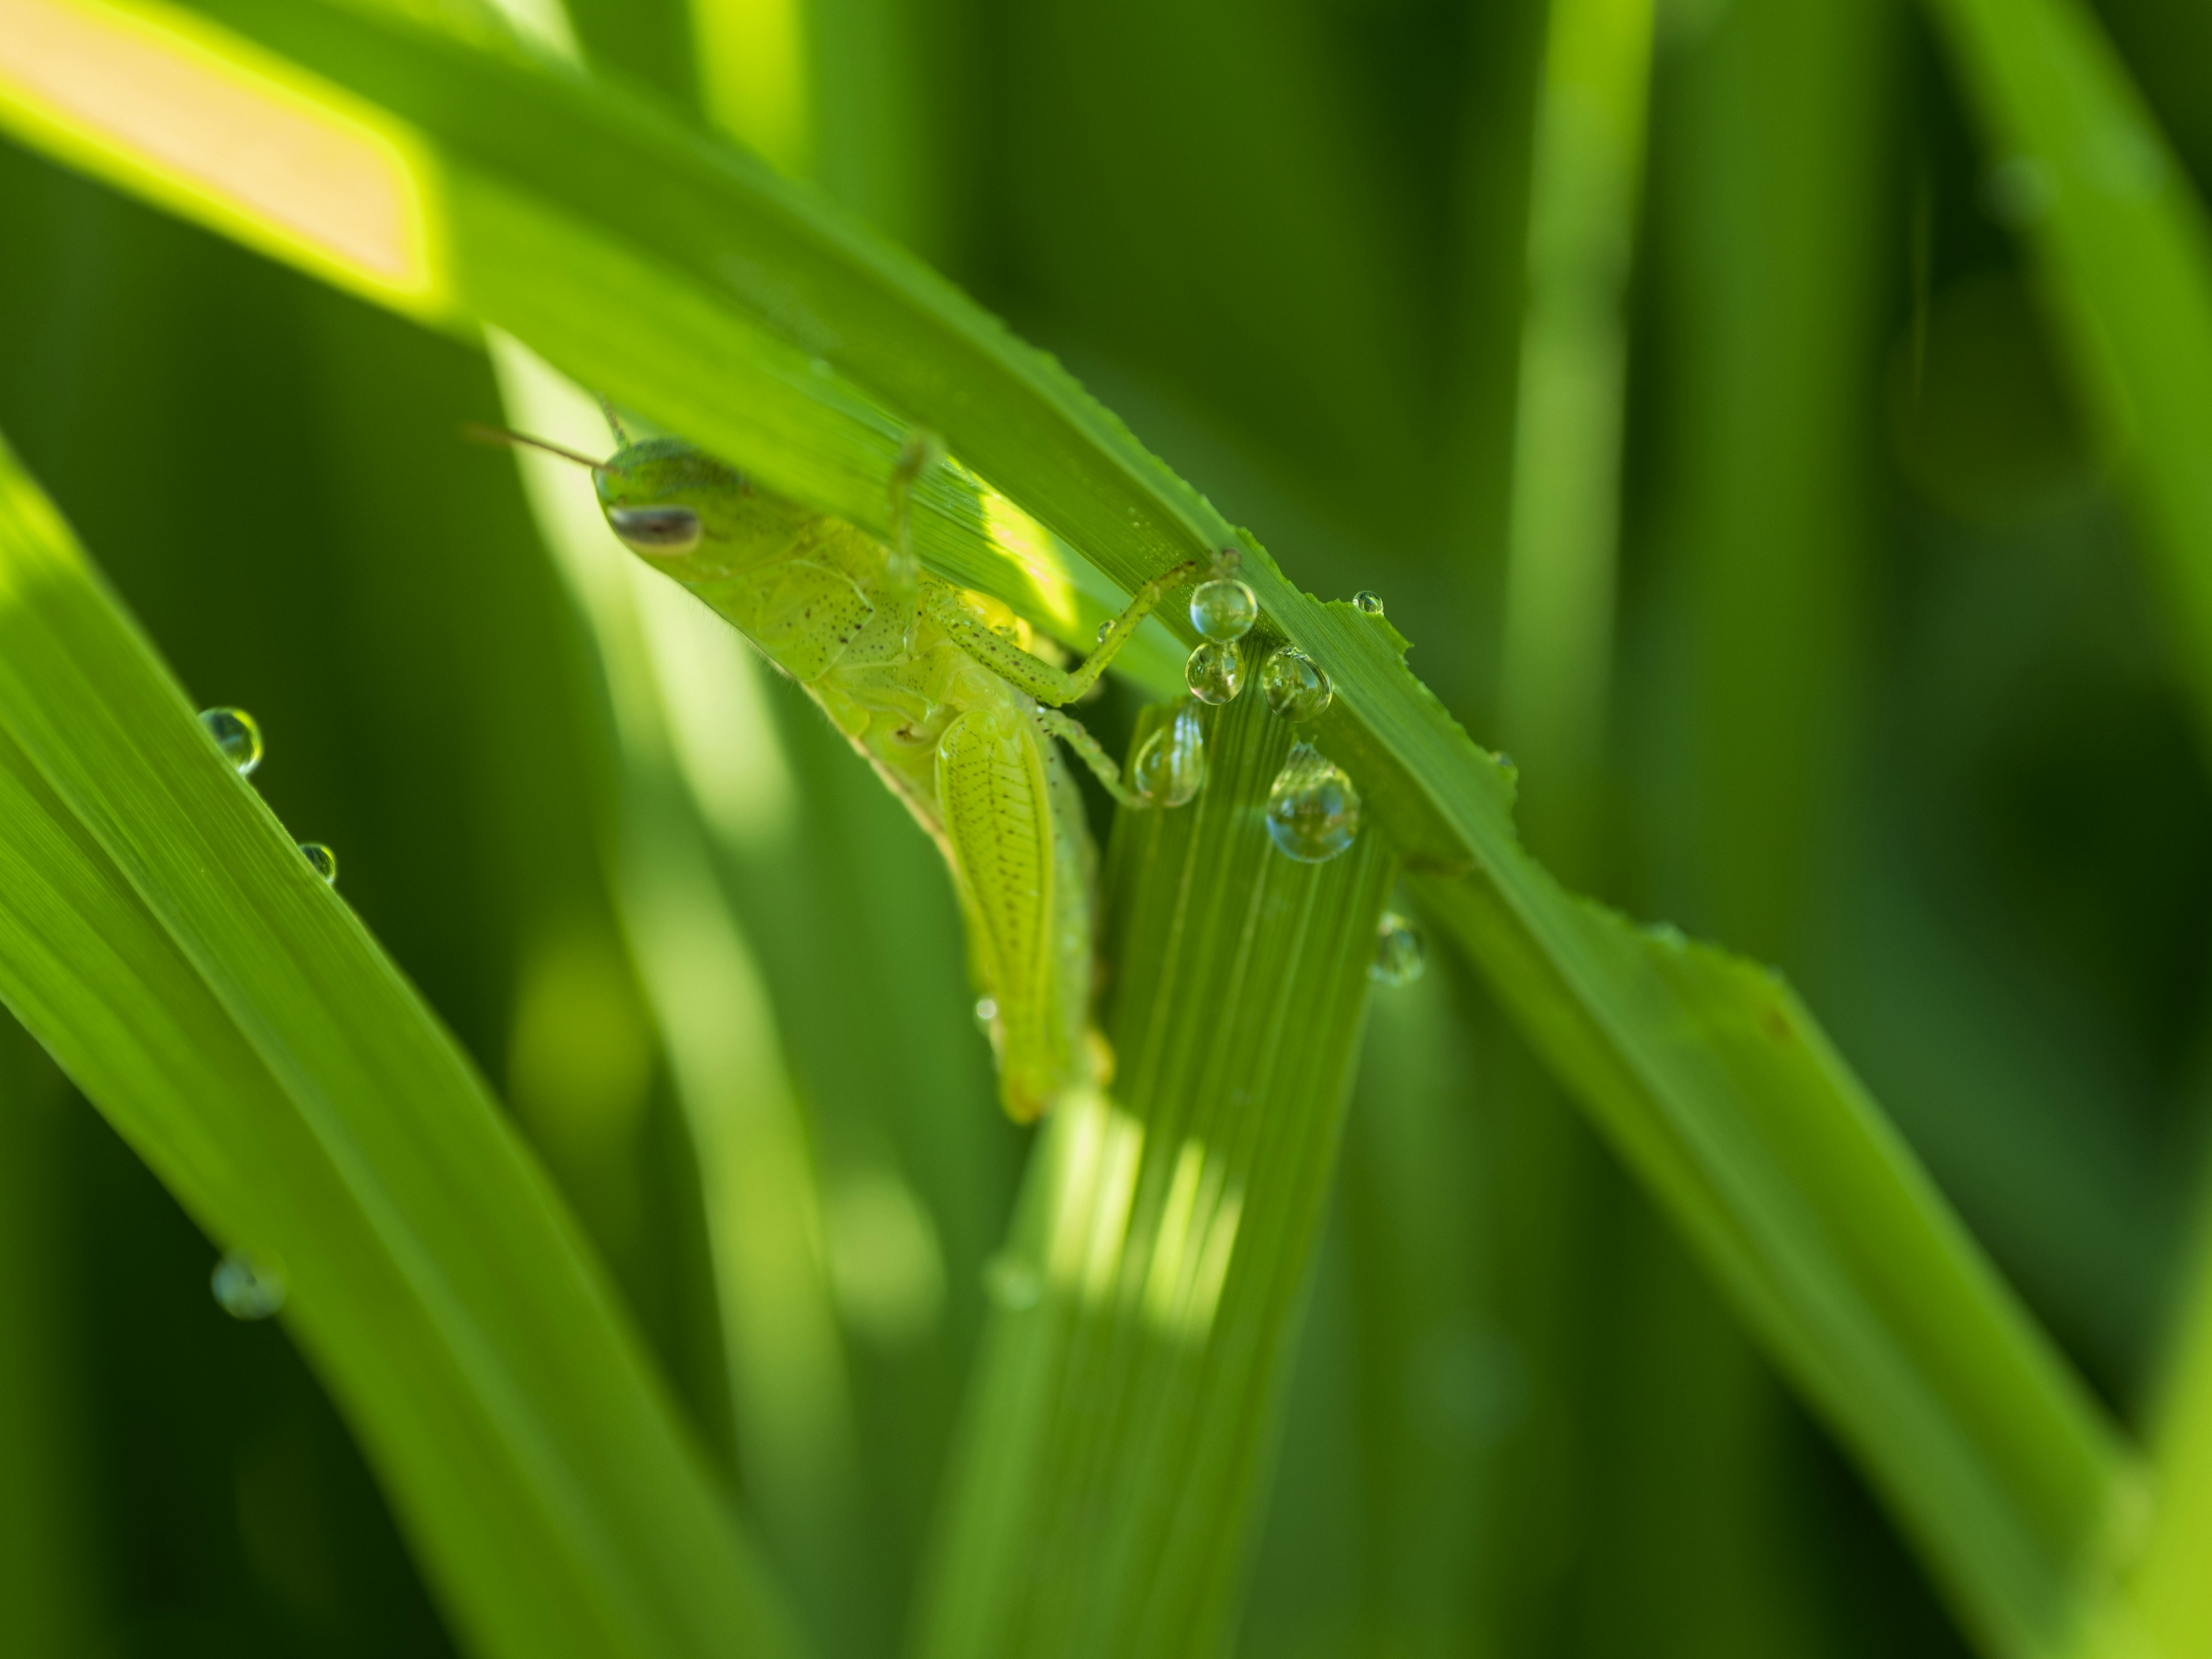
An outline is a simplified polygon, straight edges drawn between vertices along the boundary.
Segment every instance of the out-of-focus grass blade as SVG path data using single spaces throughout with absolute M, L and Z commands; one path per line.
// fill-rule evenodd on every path
M 1991 205 L 2029 239 L 2045 263 L 2049 289 L 2081 381 L 2103 422 L 2124 444 L 2123 469 L 2179 634 L 2179 663 L 2212 738 L 2212 467 L 2206 464 L 2206 434 L 2212 430 L 2212 243 L 2201 203 L 2092 11 L 2069 0 L 1931 0 L 1997 157 L 1986 181 Z M 2153 1434 L 2160 1508 L 2124 1602 L 2113 1603 L 2111 1629 L 2124 1632 L 2138 1615 L 2146 1636 L 2172 1655 L 2212 1654 L 2212 1232 L 2197 1248 Z
M 1984 184 L 1990 207 L 2026 234 L 2047 264 L 2048 289 L 2094 410 L 2124 448 L 2124 467 L 2174 621 L 2181 664 L 2212 741 L 2212 469 L 2204 465 L 2204 434 L 2212 428 L 2212 246 L 2200 201 L 2092 12 L 2072 0 L 1928 0 L 1948 40 L 1996 157 Z
M 434 322 L 501 324 L 562 368 L 811 503 L 881 532 L 891 465 L 909 422 L 942 431 L 957 457 L 920 492 L 917 547 L 945 574 L 1007 598 L 1050 632 L 1087 646 L 1090 623 L 1147 575 L 1231 542 L 1231 527 L 1060 372 L 937 278 L 748 160 L 600 88 L 481 54 L 320 0 L 206 0 L 191 14 L 72 0 L 3 0 L 6 19 L 61 20 L 76 54 L 56 56 L 0 29 L 0 78 L 15 131 L 234 230 L 244 217 L 296 234 L 292 209 L 323 239 L 301 260 L 356 258 L 355 282 Z M 1244 571 L 1273 621 L 1331 673 L 1337 695 L 1316 740 L 1357 779 L 1374 820 L 1431 882 L 1432 896 L 1522 1019 L 1709 1253 L 1755 1326 L 1900 1506 L 1977 1629 L 2005 1651 L 2040 1651 L 2068 1615 L 2077 1574 L 2096 1557 L 2124 1459 L 2085 1393 L 2023 1317 L 1800 1008 L 1747 963 L 1646 939 L 1567 896 L 1516 845 L 1508 780 L 1405 670 L 1402 636 L 1378 616 L 1301 593 L 1248 537 Z M 325 99 L 346 110 L 343 131 L 311 125 L 313 144 L 335 148 L 381 218 L 326 220 L 331 191 L 292 198 L 215 142 Z M 129 53 L 151 53 L 188 91 L 161 101 L 161 122 L 94 94 Z M 1173 620 L 1127 662 L 1146 684 L 1170 683 L 1187 624 Z M 189 22 L 189 47 L 147 20 Z
M 69 1187 L 63 1178 L 61 1079 L 15 1022 L 0 1011 L 0 1606 L 6 1608 L 9 1649 L 23 1659 L 65 1659 L 96 1647 L 87 1449 L 76 1405 L 82 1395 L 71 1295 L 81 1288 L 67 1251 L 73 1231 L 60 1223 Z
M 1208 719 L 1206 789 L 1186 808 L 1120 814 L 1108 864 L 1103 957 L 1112 975 L 1103 1024 L 1116 1049 L 1117 1074 L 1107 1094 L 1059 1107 L 1033 1161 L 1009 1249 L 994 1273 L 999 1302 L 975 1394 L 948 1541 L 931 1589 L 921 1650 L 942 1659 L 1024 1655 L 1215 1654 L 1233 1613 L 1253 1497 L 1268 1459 L 1281 1379 L 1329 1183 L 1369 983 L 1376 921 L 1396 865 L 1384 839 L 1370 830 L 1341 858 L 1320 866 L 1296 864 L 1274 851 L 1261 810 L 1292 740 L 1292 730 L 1250 696 Z
M 1561 892 L 1530 863 L 1524 878 L 1551 890 L 1543 954 L 1495 894 L 1472 882 L 1425 881 L 1425 896 L 1628 1161 L 1684 1228 L 1780 1364 L 1855 1453 L 1930 1561 L 1970 1629 L 1993 1654 L 2057 1654 L 2111 1563 L 2114 1524 L 2130 1519 L 2139 1492 L 2116 1433 L 1978 1253 L 1788 987 L 1757 966 L 1664 932 L 1638 933 L 1616 915 Z
M 252 791 L 215 753 L 179 690 L 90 573 L 52 508 L 0 450 L 0 993 L 187 1205 L 220 1237 L 279 1261 L 291 1288 L 288 1316 L 353 1420 L 461 1627 L 484 1652 L 515 1656 L 787 1652 L 785 1624 L 722 1498 L 712 1487 L 567 1215 L 449 1038 Z

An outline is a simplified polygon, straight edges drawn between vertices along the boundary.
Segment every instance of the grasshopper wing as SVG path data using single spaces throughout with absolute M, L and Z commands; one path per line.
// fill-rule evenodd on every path
M 997 1010 L 994 1023 L 1005 1107 L 1017 1121 L 1034 1121 L 1074 1077 L 1079 1062 L 1080 1012 L 1071 1022 L 1068 999 L 1083 997 L 1085 988 L 1061 984 L 1057 906 L 1081 899 L 1058 890 L 1053 811 L 1041 738 L 1012 708 L 970 709 L 945 729 L 937 750 L 937 790 L 977 965 Z

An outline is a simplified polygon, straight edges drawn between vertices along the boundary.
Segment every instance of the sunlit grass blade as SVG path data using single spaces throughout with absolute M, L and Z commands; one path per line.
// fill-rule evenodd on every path
M 1275 852 L 1261 812 L 1294 734 L 1250 694 L 1208 720 L 1206 785 L 1194 803 L 1176 811 L 1121 814 L 1106 872 L 1107 1027 L 1118 1071 L 1105 1097 L 1063 1103 L 1044 1131 L 1006 1253 L 994 1267 L 995 1316 L 973 1399 L 948 1538 L 930 1589 L 920 1650 L 929 1656 L 1212 1654 L 1233 1615 L 1253 1498 L 1268 1461 L 1284 1369 L 1335 1158 L 1381 908 L 1396 862 L 1371 829 L 1335 862 L 1301 866 Z
M 0 57 L 14 131 L 232 232 L 295 206 L 221 148 L 199 94 L 252 126 L 277 94 L 316 110 L 335 99 L 354 125 L 333 142 L 378 187 L 386 275 L 356 271 L 356 284 L 443 326 L 504 325 L 561 368 L 816 507 L 884 531 L 888 477 L 911 425 L 943 433 L 954 456 L 919 492 L 916 544 L 941 573 L 1001 596 L 1080 649 L 1097 618 L 1153 573 L 1231 544 L 1237 532 L 1061 373 L 933 275 L 746 159 L 606 89 L 484 55 L 321 0 L 204 0 L 196 56 L 94 0 L 11 0 L 14 6 L 87 24 L 69 67 L 15 46 Z M 1701 952 L 1686 967 L 1577 904 L 1518 848 L 1508 778 L 1406 671 L 1397 629 L 1370 610 L 1316 602 L 1246 538 L 1243 571 L 1273 622 L 1331 674 L 1337 696 L 1316 738 L 1358 781 L 1374 823 L 1419 870 L 1505 1000 L 1716 1261 L 1758 1330 L 1899 1506 L 1978 1629 L 2007 1650 L 2033 1652 L 2065 1616 L 2076 1573 L 2096 1553 L 2124 1460 L 2100 1413 L 2016 1306 L 1794 1002 L 1784 1046 L 1764 1032 L 1755 969 Z M 197 91 L 164 104 L 162 125 L 80 94 L 112 71 L 118 42 L 155 55 Z M 1170 684 L 1188 624 L 1167 617 L 1124 663 L 1146 684 Z M 291 256 L 324 270 L 359 241 L 361 225 L 310 218 L 324 241 Z M 427 226 L 419 273 L 389 233 L 394 202 L 416 204 Z M 252 59 L 264 79 L 241 91 L 237 65 Z M 183 189 L 179 144 L 199 169 Z
M 220 1238 L 278 1262 L 290 1287 L 286 1315 L 353 1423 L 459 1627 L 484 1653 L 538 1656 L 787 1652 L 785 1620 L 567 1214 L 453 1043 L 255 793 L 217 755 L 175 685 L 92 574 L 37 488 L 0 451 L 0 994 L 194 1213 Z

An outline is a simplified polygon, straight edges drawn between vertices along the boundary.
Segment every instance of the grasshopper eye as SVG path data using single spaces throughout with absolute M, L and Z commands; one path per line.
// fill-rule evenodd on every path
M 665 557 L 683 555 L 696 548 L 702 539 L 702 527 L 698 514 L 688 507 L 675 506 L 611 508 L 606 516 L 617 538 L 633 550 L 645 556 Z

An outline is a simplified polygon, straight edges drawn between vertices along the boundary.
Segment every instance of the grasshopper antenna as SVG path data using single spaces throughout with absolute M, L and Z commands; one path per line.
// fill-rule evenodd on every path
M 469 441 L 483 444 L 535 449 L 594 471 L 601 469 L 606 463 L 549 441 L 499 428 L 469 422 L 462 426 L 462 434 Z

